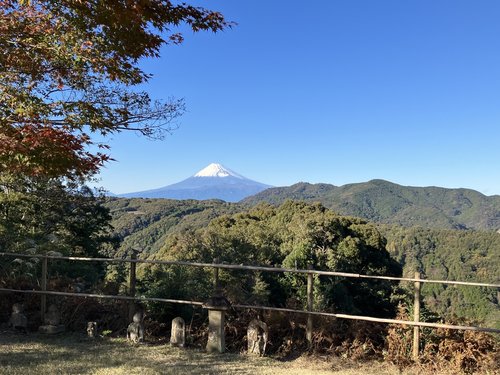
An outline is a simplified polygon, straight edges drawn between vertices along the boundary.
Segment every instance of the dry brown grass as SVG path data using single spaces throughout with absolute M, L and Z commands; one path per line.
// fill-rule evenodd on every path
M 136 374 L 144 375 L 155 374 L 231 374 L 248 375 L 271 374 L 282 375 L 325 374 L 348 375 L 362 374 L 391 375 L 399 374 L 418 375 L 429 374 L 427 370 L 418 366 L 408 367 L 401 371 L 395 366 L 377 361 L 358 362 L 333 356 L 313 357 L 305 355 L 291 361 L 281 361 L 271 358 L 254 358 L 243 355 L 228 353 L 221 355 L 205 353 L 198 349 L 183 349 L 171 347 L 167 345 L 131 345 L 122 338 L 110 338 L 93 340 L 77 334 L 64 334 L 53 336 L 46 336 L 34 333 L 23 335 L 0 332 L 0 374 L 18 375 L 35 374 Z M 433 371 L 432 374 L 450 375 L 454 373 L 443 367 L 442 371 Z

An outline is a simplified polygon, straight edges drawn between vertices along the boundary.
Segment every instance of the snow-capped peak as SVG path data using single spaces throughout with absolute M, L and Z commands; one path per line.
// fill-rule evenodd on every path
M 217 163 L 212 163 L 206 167 L 195 174 L 194 177 L 225 177 L 232 176 L 238 178 L 244 179 L 244 177 Z

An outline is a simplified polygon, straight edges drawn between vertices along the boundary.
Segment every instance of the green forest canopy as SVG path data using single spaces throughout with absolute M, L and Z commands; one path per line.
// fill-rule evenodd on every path
M 402 265 L 404 276 L 412 276 L 416 270 L 422 273 L 421 277 L 495 283 L 500 283 L 500 234 L 490 231 L 443 230 L 420 228 L 408 228 L 397 226 L 380 225 L 375 226 L 387 240 L 386 248 L 394 259 Z M 135 244 L 145 243 L 144 250 L 147 255 L 154 258 L 185 258 L 191 252 L 176 250 L 181 242 L 186 246 L 198 242 L 201 235 L 206 236 L 215 223 L 209 224 L 213 218 L 226 214 L 231 216 L 238 212 L 246 215 L 253 210 L 220 201 L 191 201 L 120 199 L 113 198 L 106 205 L 112 209 L 113 222 L 117 229 L 125 238 L 121 252 L 131 248 Z M 484 321 L 491 325 L 497 325 L 500 320 L 498 302 L 496 291 L 491 288 L 465 287 L 449 287 L 438 285 L 426 285 L 423 289 L 425 304 L 430 310 L 448 317 L 457 316 Z M 239 257 L 236 262 L 248 264 L 253 258 Z M 271 221 L 260 221 L 261 225 L 271 225 Z M 246 230 L 250 231 L 254 226 L 249 225 Z M 232 229 L 234 238 L 237 229 Z M 209 262 L 214 260 L 207 256 Z M 294 261 L 290 264 L 295 267 Z

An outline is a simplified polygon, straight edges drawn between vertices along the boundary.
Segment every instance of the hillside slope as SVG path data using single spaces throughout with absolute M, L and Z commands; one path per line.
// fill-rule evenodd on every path
M 173 232 L 178 232 L 190 228 L 197 228 L 206 225 L 214 218 L 223 214 L 236 212 L 241 209 L 238 205 L 216 200 L 199 201 L 193 200 L 146 199 L 109 198 L 105 206 L 109 209 L 112 216 L 112 225 L 114 229 L 114 233 L 120 240 L 121 244 L 117 254 L 123 254 L 136 246 L 146 253 L 154 253 L 163 245 L 166 237 Z
M 500 196 L 486 196 L 476 191 L 468 189 L 451 189 L 436 187 L 408 187 L 382 180 L 372 180 L 368 182 L 344 185 L 339 187 L 327 184 L 318 184 L 300 183 L 287 187 L 272 188 L 245 199 L 241 203 L 248 205 L 254 205 L 264 201 L 273 204 L 282 204 L 286 199 L 302 200 L 310 202 L 317 201 L 339 213 L 345 215 L 361 217 L 371 221 L 387 224 L 396 224 L 408 227 L 415 226 L 446 229 L 465 229 L 498 230 L 500 226 Z
M 491 231 L 426 229 L 422 228 L 408 228 L 391 225 L 379 225 L 378 228 L 387 240 L 387 249 L 393 258 L 403 266 L 404 276 L 412 276 L 415 271 L 419 271 L 424 278 L 474 281 L 496 283 L 500 282 L 500 234 Z M 207 226 L 211 220 L 225 214 L 231 215 L 245 210 L 243 206 L 215 200 L 208 201 L 184 200 L 110 198 L 106 204 L 111 211 L 116 235 L 123 241 L 115 256 L 122 256 L 134 247 L 140 247 L 144 252 L 141 257 L 146 258 L 160 256 L 162 252 L 169 251 L 169 245 L 175 237 L 181 238 L 186 230 L 196 230 Z M 500 314 L 498 297 L 494 289 L 470 287 L 447 288 L 440 285 L 425 285 L 422 291 L 425 305 L 431 310 L 445 316 L 452 314 L 460 317 L 464 316 L 482 321 L 487 325 L 498 327 Z M 331 185 L 323 185 L 324 190 L 331 189 Z M 306 190 L 314 185 L 303 185 Z
M 441 230 L 421 228 L 408 228 L 380 225 L 379 229 L 387 240 L 387 249 L 393 258 L 403 266 L 403 272 L 406 277 L 413 277 L 415 271 L 420 272 L 423 278 L 442 280 L 453 280 L 482 282 L 500 284 L 500 234 L 490 231 Z M 472 286 L 449 286 L 442 284 L 425 284 L 422 288 L 424 306 L 431 311 L 443 316 L 452 316 L 463 317 L 482 322 L 487 326 L 500 328 L 500 299 L 495 288 L 483 288 Z

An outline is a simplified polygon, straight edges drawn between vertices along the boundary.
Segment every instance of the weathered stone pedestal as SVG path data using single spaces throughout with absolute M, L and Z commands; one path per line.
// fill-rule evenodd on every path
M 65 331 L 65 326 L 63 325 L 56 325 L 58 326 L 50 325 L 44 325 L 39 327 L 39 332 L 45 334 L 55 334 L 60 333 Z
M 230 308 L 230 304 L 228 300 L 220 294 L 209 299 L 203 306 L 204 308 L 208 309 L 209 319 L 209 327 L 207 344 L 206 348 L 207 352 L 213 352 L 224 353 L 225 349 L 225 331 L 224 333 L 225 315 L 226 311 Z

